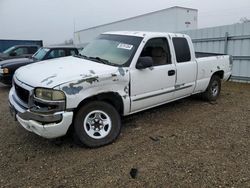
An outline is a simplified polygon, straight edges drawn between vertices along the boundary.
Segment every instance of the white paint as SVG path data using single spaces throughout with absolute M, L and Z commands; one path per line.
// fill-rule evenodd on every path
M 190 39 L 187 35 L 166 33 L 146 32 L 131 32 L 126 31 L 122 32 L 110 32 L 106 34 L 137 36 L 144 37 L 137 50 L 129 67 L 120 68 L 102 64 L 79 58 L 73 57 L 68 57 L 36 63 L 19 69 L 14 76 L 14 81 L 20 86 L 26 89 L 32 93 L 36 87 L 42 87 L 58 89 L 64 91 L 66 98 L 66 109 L 71 110 L 76 108 L 84 100 L 95 95 L 110 92 L 118 94 L 122 99 L 124 107 L 124 115 L 128 115 L 140 111 L 188 96 L 197 93 L 205 91 L 212 75 L 216 72 L 221 70 L 224 71 L 224 80 L 228 79 L 231 73 L 231 69 L 229 61 L 229 56 L 218 56 L 195 59 L 194 49 Z M 142 70 L 136 69 L 136 63 L 146 42 L 151 38 L 165 37 L 169 44 L 172 59 L 170 64 L 153 67 Z M 190 48 L 191 58 L 190 62 L 176 63 L 175 53 L 172 42 L 172 37 L 183 37 L 187 39 Z M 18 104 L 14 102 L 11 95 L 16 93 L 13 86 L 9 96 L 10 103 L 20 112 Z M 31 121 L 25 121 L 19 118 L 18 121 L 25 127 L 29 127 Z M 57 128 L 60 133 L 59 127 L 55 125 L 55 129 L 51 129 L 53 135 L 57 135 Z M 176 74 L 172 76 L 168 76 L 168 70 L 175 70 Z M 38 129 L 35 133 L 44 136 L 44 130 Z M 34 77 L 31 75 L 37 75 Z
M 31 64 L 18 69 L 15 74 L 18 79 L 34 87 L 48 87 L 52 88 L 63 83 L 65 83 L 86 77 L 90 77 L 93 76 L 92 71 L 94 71 L 96 75 L 98 75 L 110 73 L 110 74 L 117 71 L 117 67 L 115 67 L 95 62 L 80 58 L 69 56 L 70 57 L 58 58 L 39 62 L 35 64 Z M 51 84 L 47 84 L 52 80 L 53 81 Z M 31 75 L 35 75 L 31 80 Z
M 27 130 L 35 133 L 42 137 L 50 139 L 50 138 L 54 138 L 62 136 L 66 134 L 69 127 L 72 122 L 73 118 L 73 112 L 65 112 L 63 115 L 63 119 L 61 122 L 44 125 L 36 121 L 30 120 L 25 120 L 21 119 L 17 114 L 17 119 L 20 124 Z

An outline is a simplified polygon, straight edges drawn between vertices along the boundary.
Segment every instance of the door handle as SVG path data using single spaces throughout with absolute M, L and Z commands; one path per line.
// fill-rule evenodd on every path
M 175 75 L 175 70 L 169 70 L 168 72 L 168 76 L 172 76 Z

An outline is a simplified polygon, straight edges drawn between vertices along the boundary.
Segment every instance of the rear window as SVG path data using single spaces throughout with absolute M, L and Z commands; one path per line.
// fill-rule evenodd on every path
M 186 38 L 176 37 L 174 37 L 173 40 L 174 47 L 175 51 L 176 57 L 177 62 L 180 63 L 187 62 L 191 60 L 191 56 L 189 46 L 187 41 Z

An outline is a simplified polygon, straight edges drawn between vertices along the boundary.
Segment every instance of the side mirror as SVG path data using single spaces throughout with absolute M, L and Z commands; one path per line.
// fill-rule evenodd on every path
M 18 54 L 16 52 L 12 52 L 8 55 L 12 56 L 16 56 Z
M 139 58 L 136 65 L 136 69 L 143 69 L 148 68 L 153 66 L 153 61 L 152 57 L 146 56 L 148 57 L 139 57 Z

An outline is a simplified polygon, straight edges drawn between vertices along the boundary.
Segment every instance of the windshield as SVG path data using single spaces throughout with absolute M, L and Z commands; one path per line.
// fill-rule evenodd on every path
M 97 60 L 104 60 L 102 61 L 98 61 L 108 64 L 116 66 L 129 66 L 132 58 L 136 51 L 139 45 L 142 40 L 142 37 L 128 36 L 120 35 L 102 34 L 96 39 L 92 42 L 87 45 L 80 53 L 80 54 L 86 58 L 94 58 Z
M 37 60 L 43 60 L 49 50 L 48 48 L 40 48 L 32 57 L 36 59 Z
M 5 54 L 9 54 L 14 48 L 15 50 L 15 46 L 13 46 L 9 48 L 2 52 Z

